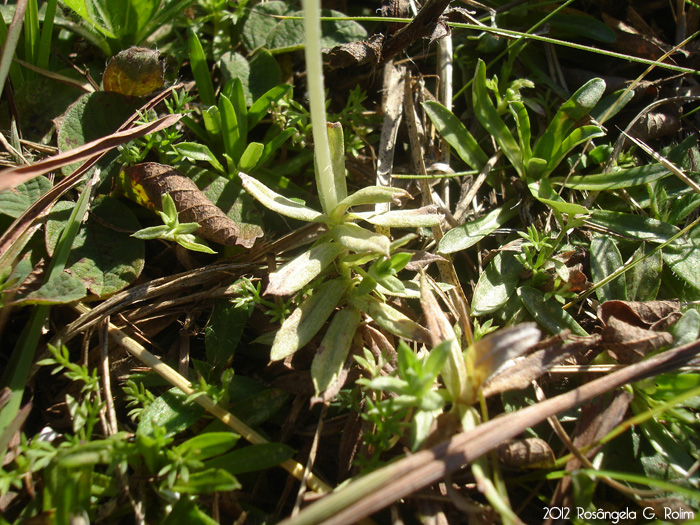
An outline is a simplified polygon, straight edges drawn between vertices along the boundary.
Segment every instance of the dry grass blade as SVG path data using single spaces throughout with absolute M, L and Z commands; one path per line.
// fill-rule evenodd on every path
M 352 522 L 369 515 L 405 497 L 418 490 L 441 480 L 444 476 L 461 468 L 494 449 L 498 445 L 546 419 L 576 406 L 621 386 L 664 372 L 674 370 L 685 364 L 700 353 L 700 340 L 689 344 L 670 350 L 601 378 L 596 379 L 566 393 L 507 415 L 495 418 L 469 431 L 461 433 L 437 446 L 417 453 L 393 464 L 389 465 L 353 482 L 302 511 L 297 518 L 281 522 L 286 525 L 298 525 L 319 523 L 339 525 Z
M 87 143 L 76 148 L 30 165 L 24 165 L 4 170 L 0 174 L 0 191 L 7 191 L 38 176 L 68 165 L 78 162 L 112 149 L 126 142 L 166 128 L 174 124 L 180 119 L 182 115 L 168 115 L 154 121 L 129 130 L 119 131 L 105 137 Z
M 700 194 L 700 185 L 686 175 L 683 170 L 655 151 L 645 143 L 623 131 L 623 135 L 627 137 L 632 142 L 660 163 L 696 192 Z

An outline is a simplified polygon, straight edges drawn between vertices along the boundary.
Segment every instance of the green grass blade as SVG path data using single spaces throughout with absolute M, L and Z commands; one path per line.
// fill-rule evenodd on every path
M 521 178 L 524 174 L 521 150 L 518 144 L 510 131 L 498 112 L 491 99 L 486 86 L 486 67 L 483 61 L 479 60 L 474 77 L 473 92 L 473 105 L 477 118 L 484 128 L 491 134 L 502 149 L 504 153 L 518 173 Z
M 41 68 L 47 69 L 48 67 L 51 45 L 52 35 L 54 24 L 54 20 L 57 7 L 57 0 L 48 0 L 44 20 L 41 30 L 41 34 L 37 59 L 36 65 Z
M 0 57 L 0 93 L 2 93 L 8 73 L 12 70 L 13 82 L 18 83 L 21 79 L 21 73 L 18 67 L 13 67 L 13 59 L 20 36 L 27 4 L 26 0 L 21 0 L 17 2 L 14 16 L 9 28 L 6 28 L 3 19 L 0 28 L 5 33 L 4 44 L 2 48 L 2 54 Z
M 19 410 L 28 376 L 42 331 L 51 307 L 47 305 L 41 305 L 34 308 L 29 321 L 23 331 L 0 381 L 3 386 L 9 387 L 12 392 L 12 397 L 0 412 L 0 436 L 12 422 Z M 49 281 L 62 272 L 68 259 L 73 242 L 78 232 L 89 203 L 94 181 L 98 180 L 99 169 L 92 180 L 86 184 L 76 206 L 73 210 L 67 226 L 62 233 L 47 272 L 45 282 Z M 1 456 L 5 451 L 0 451 Z
M 192 30 L 188 31 L 189 52 L 189 56 L 192 72 L 199 92 L 201 103 L 208 107 L 216 104 L 215 94 L 213 85 L 208 68 L 204 51 L 200 42 L 195 32 Z

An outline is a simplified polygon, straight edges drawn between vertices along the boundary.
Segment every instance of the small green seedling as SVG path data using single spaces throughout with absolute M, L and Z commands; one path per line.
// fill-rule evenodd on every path
M 202 240 L 192 234 L 201 226 L 197 223 L 179 223 L 178 213 L 173 200 L 169 194 L 163 194 L 161 198 L 162 200 L 162 211 L 157 211 L 164 223 L 163 225 L 145 228 L 135 232 L 132 236 L 137 238 L 146 240 L 159 239 L 176 242 L 183 247 L 189 250 L 212 254 L 217 253 L 200 241 Z

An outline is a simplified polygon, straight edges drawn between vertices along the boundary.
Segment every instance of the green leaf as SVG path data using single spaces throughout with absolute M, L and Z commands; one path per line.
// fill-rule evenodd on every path
M 553 184 L 564 184 L 565 187 L 580 190 L 603 191 L 631 187 L 649 183 L 662 179 L 670 175 L 669 170 L 662 165 L 657 163 L 643 166 L 620 170 L 608 173 L 574 176 L 566 178 L 550 179 Z
M 273 467 L 293 457 L 294 451 L 291 447 L 285 444 L 277 443 L 264 443 L 262 444 L 252 445 L 235 450 L 217 458 L 205 461 L 205 467 L 223 469 L 233 475 L 259 471 Z
M 690 242 L 682 246 L 671 246 L 664 249 L 662 256 L 665 263 L 675 276 L 683 281 L 684 285 L 700 292 L 700 248 L 695 244 Z
M 219 97 L 219 102 L 218 106 L 221 119 L 222 135 L 226 154 L 232 159 L 234 163 L 238 163 L 243 151 L 245 139 L 245 130 L 241 129 L 240 123 L 237 114 L 231 101 L 223 93 Z
M 51 278 L 38 289 L 15 301 L 16 304 L 67 304 L 82 299 L 87 294 L 87 289 L 81 280 L 69 274 L 64 271 Z
M 694 309 L 688 309 L 683 315 L 671 328 L 671 332 L 674 338 L 674 346 L 680 346 L 691 343 L 697 340 L 700 334 L 700 312 Z M 700 375 L 696 374 L 682 374 L 685 375 L 693 375 L 694 383 L 691 387 L 685 386 L 683 390 L 678 391 L 679 394 L 694 387 L 700 386 Z
M 573 317 L 564 310 L 559 303 L 554 300 L 546 300 L 543 292 L 534 288 L 526 286 L 521 286 L 517 291 L 518 296 L 534 319 L 545 328 L 553 334 L 559 334 L 562 330 L 569 329 L 574 334 L 584 336 L 588 335 L 586 331 L 577 323 Z
M 106 136 L 116 131 L 123 123 L 126 115 L 130 115 L 140 108 L 142 103 L 136 98 L 129 99 L 121 94 L 101 91 L 83 95 L 74 102 L 68 109 L 58 125 L 57 144 L 61 152 L 65 152 Z M 62 168 L 61 170 L 64 175 L 69 175 L 83 163 L 79 162 Z
M 240 80 L 247 106 L 251 106 L 268 92 L 281 87 L 281 70 L 276 60 L 268 50 L 261 49 L 254 56 L 250 62 L 241 54 L 230 51 L 222 55 L 218 63 L 225 84 L 236 78 Z M 253 127 L 260 119 L 251 124 L 249 119 L 249 129 Z M 269 108 L 269 101 L 265 106 L 265 113 Z M 287 89 L 291 89 L 290 85 Z
M 345 293 L 346 285 L 342 279 L 334 279 L 323 283 L 315 289 L 313 295 L 305 299 L 284 322 L 276 335 L 272 346 L 270 360 L 275 361 L 280 360 L 294 353 L 308 343 L 311 339 L 321 328 L 325 322 L 335 309 Z
M 225 174 L 226 170 L 213 153 L 208 146 L 197 142 L 181 142 L 172 146 L 175 150 L 175 151 L 183 157 L 191 161 L 206 161 L 216 170 L 220 173 Z
M 544 174 L 540 174 L 540 176 L 547 176 L 563 161 L 566 156 L 573 148 L 582 143 L 597 137 L 604 136 L 605 132 L 598 126 L 592 125 L 585 125 L 575 129 L 561 141 L 551 157 L 549 158 L 547 166 L 547 172 Z
M 461 159 L 471 168 L 480 171 L 488 161 L 488 157 L 471 134 L 460 120 L 449 110 L 437 102 L 433 101 L 423 103 L 424 109 L 435 127 L 440 134 L 454 150 Z
M 19 217 L 27 208 L 52 187 L 51 183 L 45 176 L 39 176 L 24 183 L 11 190 L 0 193 L 0 214 L 4 214 L 14 218 Z
M 561 213 L 565 213 L 569 215 L 586 215 L 589 213 L 587 209 L 580 205 L 567 202 L 562 199 L 553 189 L 548 179 L 544 178 L 537 180 L 528 176 L 527 181 L 529 190 L 536 199 L 557 211 Z
M 236 490 L 242 487 L 235 477 L 223 469 L 217 468 L 196 472 L 190 473 L 186 482 L 181 477 L 175 482 L 171 488 L 173 491 L 185 494 L 202 494 L 214 492 L 223 492 Z
M 257 165 L 263 153 L 264 149 L 263 144 L 256 142 L 250 142 L 241 156 L 238 166 L 238 169 L 244 172 L 251 172 Z
M 110 197 L 95 199 L 92 209 L 92 214 L 95 218 L 87 221 L 76 236 L 66 266 L 67 272 L 80 279 L 91 292 L 99 296 L 112 294 L 124 288 L 137 279 L 144 267 L 145 247 L 143 241 L 118 230 L 133 231 L 139 230 L 140 225 L 130 208 L 119 201 Z M 52 254 L 56 243 L 65 226 L 73 204 L 63 201 L 57 204 L 49 216 L 46 227 L 46 239 L 47 251 Z
M 342 126 L 339 122 L 329 122 L 327 125 L 327 132 L 330 151 L 333 176 L 337 201 L 341 201 L 347 197 L 347 189 L 345 169 L 345 155 L 344 136 Z
M 505 223 L 518 213 L 516 200 L 510 200 L 501 207 L 490 212 L 482 218 L 476 220 L 455 228 L 447 232 L 438 244 L 438 252 L 445 254 L 453 253 L 459 251 L 464 250 L 476 244 L 499 228 L 503 227 Z
M 194 30 L 190 29 L 188 33 L 189 56 L 191 69 L 198 89 L 201 102 L 205 107 L 215 106 L 216 102 L 214 88 L 204 52 L 201 44 Z
M 173 448 L 177 453 L 192 460 L 204 461 L 227 452 L 234 447 L 241 436 L 231 432 L 207 432 L 195 436 Z
M 343 248 L 339 243 L 323 242 L 308 250 L 286 264 L 276 272 L 270 274 L 266 293 L 273 295 L 288 295 L 296 292 L 317 277 L 325 267 L 332 263 L 341 252 Z
M 291 9 L 287 2 L 274 0 L 267 2 L 257 4 L 250 9 L 250 13 L 244 25 L 241 37 L 246 49 L 250 52 L 265 45 L 267 37 L 279 22 L 275 15 L 285 15 L 291 13 Z
M 396 228 L 407 228 L 430 227 L 438 225 L 443 216 L 437 213 L 435 206 L 426 206 L 422 208 L 390 211 L 381 213 L 371 212 L 357 212 L 349 214 L 350 217 L 360 219 L 375 225 Z
M 621 236 L 637 240 L 661 243 L 669 239 L 680 231 L 675 226 L 655 219 L 631 214 L 602 210 L 593 210 L 587 221 L 597 226 L 603 227 Z M 683 240 L 679 239 L 674 244 L 679 245 Z
M 311 375 L 316 397 L 318 396 L 336 383 L 342 371 L 356 331 L 361 319 L 360 313 L 354 309 L 343 309 L 335 313 L 311 365 Z
M 185 496 L 179 498 L 166 518 L 162 521 L 162 525 L 218 525 L 218 521 L 211 518 L 197 507 L 193 500 Z
M 283 19 L 269 32 L 264 46 L 274 53 L 288 52 L 302 48 L 304 44 L 304 30 L 303 19 Z M 368 36 L 366 30 L 357 22 L 349 20 L 327 20 L 321 22 L 321 28 L 322 36 L 320 44 L 322 48 L 331 48 L 337 45 L 365 40 Z M 337 11 L 324 9 L 320 12 L 322 17 L 345 17 L 343 13 Z M 303 17 L 303 11 L 298 11 L 290 14 L 294 16 Z
M 499 114 L 491 99 L 487 89 L 486 72 L 486 67 L 484 61 L 479 59 L 476 69 L 474 78 L 472 94 L 472 100 L 476 116 L 480 123 L 496 141 L 520 176 L 524 177 L 522 153 L 518 144 L 512 134 Z
M 259 165 L 264 164 L 272 155 L 276 151 L 291 137 L 296 134 L 296 130 L 293 128 L 286 128 L 270 140 L 265 142 L 261 157 L 258 162 Z
M 497 311 L 505 305 L 516 289 L 523 266 L 512 251 L 500 251 L 494 258 L 481 275 L 474 290 L 474 294 L 471 303 L 472 315 L 478 316 Z
M 628 293 L 628 299 L 631 301 L 651 301 L 656 299 L 660 288 L 663 265 L 662 256 L 660 250 L 653 253 L 649 254 L 641 261 L 625 272 L 626 286 Z M 635 252 L 633 256 L 633 261 L 651 251 L 645 243 L 643 243 Z
M 187 397 L 179 388 L 172 388 L 164 393 L 151 403 L 142 411 L 136 434 L 152 437 L 154 428 L 161 428 L 165 430 L 165 438 L 181 432 L 190 427 L 204 413 L 204 409 L 196 403 L 185 403 Z
M 381 255 L 389 256 L 390 244 L 389 238 L 382 234 L 372 232 L 353 223 L 345 223 L 334 226 L 331 230 L 334 238 L 343 246 L 349 250 L 356 253 L 375 253 Z
M 527 166 L 532 155 L 531 146 L 531 129 L 529 116 L 526 108 L 524 104 L 518 101 L 513 101 L 509 103 L 509 108 L 516 122 L 516 129 L 518 136 L 524 166 Z
M 614 241 L 610 238 L 606 236 L 597 236 L 591 242 L 590 254 L 591 262 L 591 274 L 594 284 L 599 282 L 620 268 L 623 264 L 622 257 Z M 610 300 L 619 300 L 626 301 L 628 297 L 624 276 L 619 276 L 618 278 L 602 286 L 596 288 L 596 295 L 601 303 Z
M 423 327 L 396 309 L 372 296 L 353 296 L 348 297 L 352 305 L 359 310 L 369 315 L 377 325 L 393 334 L 407 339 L 423 341 L 427 339 L 427 330 Z
M 349 208 L 353 206 L 392 202 L 398 204 L 400 203 L 400 199 L 406 198 L 410 198 L 410 194 L 405 190 L 400 188 L 383 186 L 371 186 L 362 188 L 341 200 L 336 208 L 332 213 L 334 217 L 340 216 Z
M 600 100 L 605 90 L 606 84 L 601 78 L 594 78 L 576 91 L 559 109 L 548 126 L 544 134 L 538 141 L 533 150 L 533 155 L 547 160 L 551 172 L 553 160 L 562 149 L 562 145 L 578 125 L 580 120 L 587 116 Z M 570 140 L 567 147 L 573 147 Z
M 237 306 L 231 299 L 219 299 L 215 303 L 205 330 L 205 346 L 207 359 L 213 366 L 224 364 L 232 358 L 241 338 L 249 316 L 247 306 Z
M 325 217 L 322 213 L 291 200 L 275 192 L 256 179 L 243 173 L 239 173 L 244 188 L 263 205 L 272 210 L 282 215 L 307 222 L 322 222 Z
M 288 93 L 292 91 L 292 86 L 288 84 L 278 84 L 276 85 L 255 99 L 255 101 L 249 109 L 248 112 L 248 125 L 249 130 L 259 123 L 272 108 L 274 104 L 284 97 Z

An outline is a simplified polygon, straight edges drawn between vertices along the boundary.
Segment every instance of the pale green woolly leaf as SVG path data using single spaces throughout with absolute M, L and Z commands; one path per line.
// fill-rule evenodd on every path
M 335 239 L 343 246 L 351 251 L 358 253 L 374 253 L 388 256 L 390 251 L 390 240 L 384 235 L 372 232 L 353 223 L 345 223 L 333 227 L 332 232 Z
M 390 211 L 378 214 L 374 212 L 358 212 L 350 214 L 352 217 L 361 219 L 374 225 L 398 228 L 407 228 L 428 227 L 437 226 L 444 215 L 438 214 L 435 206 L 426 206 L 416 209 Z
M 374 204 L 391 202 L 395 204 L 400 204 L 402 198 L 411 198 L 410 194 L 406 191 L 400 188 L 380 186 L 372 186 L 363 188 L 341 200 L 336 208 L 333 212 L 333 216 L 341 215 L 349 208 L 353 206 Z
M 286 264 L 276 272 L 270 274 L 268 286 L 265 293 L 273 295 L 288 295 L 296 292 L 320 274 L 322 270 L 336 258 L 343 249 L 342 245 L 335 243 L 325 242 L 313 247 Z
M 322 213 L 291 200 L 277 193 L 263 184 L 263 183 L 243 173 L 239 173 L 244 188 L 263 205 L 272 210 L 282 215 L 299 220 L 310 222 L 321 222 L 326 218 Z
M 307 344 L 320 329 L 339 303 L 345 292 L 346 284 L 340 279 L 335 279 L 326 282 L 316 288 L 311 296 L 305 299 L 293 313 L 286 319 L 277 333 L 273 342 L 270 359 L 274 361 L 280 360 L 292 354 Z
M 317 396 L 328 389 L 338 380 L 346 360 L 356 330 L 362 317 L 356 309 L 342 309 L 335 314 L 322 341 L 311 367 L 311 375 L 315 390 Z
M 372 296 L 356 296 L 354 297 L 348 297 L 352 305 L 359 310 L 369 315 L 377 325 L 393 334 L 407 339 L 425 342 L 429 341 L 429 336 L 428 332 L 425 328 L 409 318 L 401 312 Z
M 336 191 L 337 200 L 344 200 L 347 196 L 347 187 L 345 171 L 345 158 L 344 135 L 342 125 L 338 122 L 328 122 L 327 127 L 328 139 L 329 143 L 333 173 L 334 183 Z

